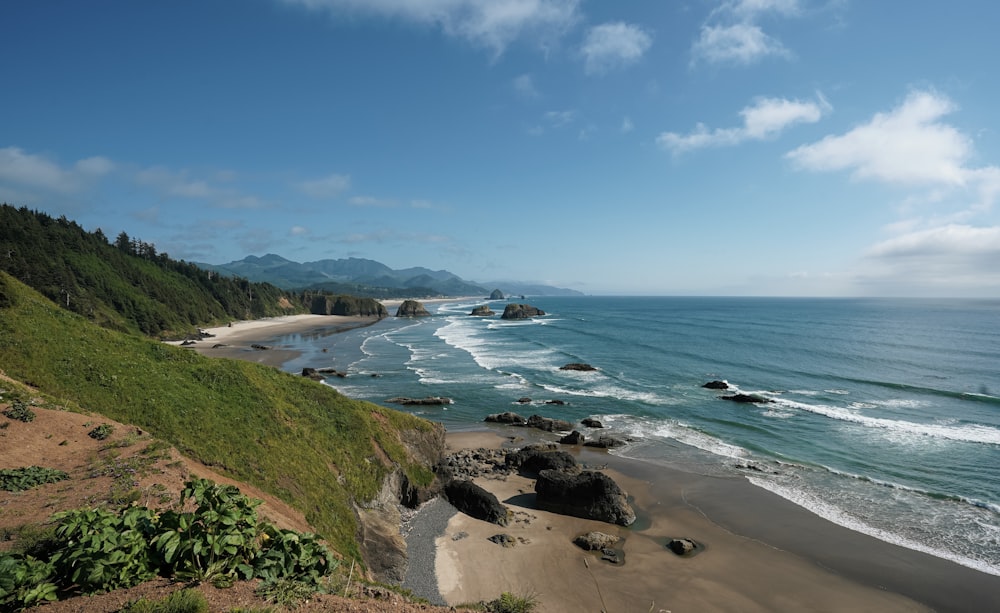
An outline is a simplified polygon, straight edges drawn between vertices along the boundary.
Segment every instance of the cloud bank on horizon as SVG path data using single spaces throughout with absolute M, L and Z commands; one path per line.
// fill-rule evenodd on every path
M 351 256 L 375 258 L 397 268 L 415 265 L 448 269 L 470 280 L 516 279 L 551 283 L 594 293 L 661 294 L 1000 296 L 1000 142 L 994 109 L 1000 95 L 990 62 L 1000 48 L 989 27 L 1000 7 L 976 0 L 952 8 L 922 0 L 900 7 L 845 0 L 707 0 L 690 3 L 604 3 L 564 0 L 277 0 L 240 5 L 186 0 L 157 6 L 115 1 L 96 10 L 66 2 L 54 9 L 23 2 L 0 9 L 0 28 L 14 53 L 0 59 L 10 94 L 0 121 L 0 201 L 74 218 L 87 228 L 136 235 L 178 258 L 215 263 L 271 252 L 302 261 Z

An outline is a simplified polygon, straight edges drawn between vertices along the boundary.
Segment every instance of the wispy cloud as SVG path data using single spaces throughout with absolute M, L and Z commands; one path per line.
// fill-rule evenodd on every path
M 634 124 L 630 117 L 627 116 L 623 118 L 620 128 L 621 133 L 628 133 L 634 130 Z
M 351 183 L 349 175 L 333 174 L 319 179 L 300 182 L 294 186 L 303 193 L 313 198 L 322 199 L 329 199 L 334 198 L 350 188 Z
M 559 128 L 567 126 L 576 120 L 578 113 L 574 110 L 563 110 L 561 111 L 549 111 L 545 113 L 544 118 L 548 124 L 555 128 Z
M 402 20 L 422 25 L 432 25 L 440 28 L 446 35 L 461 39 L 476 46 L 488 48 L 495 56 L 501 55 L 509 44 L 520 38 L 532 36 L 542 40 L 557 39 L 580 19 L 578 11 L 579 0 L 280 0 L 286 4 L 297 5 L 312 10 L 327 12 L 334 19 L 348 19 L 360 16 L 369 16 Z
M 676 154 L 700 148 L 737 145 L 748 140 L 762 140 L 774 137 L 786 128 L 799 123 L 815 123 L 831 108 L 824 98 L 818 94 L 818 101 L 804 101 L 781 98 L 760 98 L 752 105 L 744 108 L 739 113 L 743 119 L 743 125 L 738 127 L 710 129 L 700 122 L 692 132 L 685 134 L 670 132 L 661 133 L 656 140 L 660 146 Z
M 526 99 L 534 99 L 540 97 L 540 93 L 535 85 L 533 77 L 529 74 L 523 74 L 516 77 L 512 80 L 512 86 L 517 94 Z
M 749 65 L 768 57 L 791 57 L 791 52 L 778 40 L 766 33 L 757 22 L 760 17 L 769 14 L 793 18 L 801 13 L 799 0 L 737 0 L 723 2 L 713 11 L 701 29 L 699 37 L 692 47 L 692 65 L 703 61 L 712 64 L 722 64 L 729 63 Z
M 398 206 L 397 201 L 390 199 L 385 199 L 361 195 L 363 196 L 354 196 L 348 199 L 349 204 L 359 207 L 388 208 L 392 208 Z
M 616 22 L 603 24 L 593 27 L 588 31 L 581 49 L 583 55 L 586 74 L 600 74 L 638 62 L 652 44 L 652 36 L 637 25 Z
M 82 159 L 69 166 L 64 166 L 42 155 L 28 153 L 17 147 L 0 148 L 0 182 L 18 186 L 65 194 L 77 193 L 92 185 L 94 181 L 112 172 L 116 166 L 111 160 L 99 156 Z

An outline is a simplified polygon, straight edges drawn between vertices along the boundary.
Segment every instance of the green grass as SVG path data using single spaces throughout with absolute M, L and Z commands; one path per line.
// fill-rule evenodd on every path
M 9 375 L 66 402 L 71 409 L 81 407 L 121 422 L 136 425 L 178 447 L 182 453 L 281 498 L 303 512 L 310 523 L 337 551 L 360 560 L 351 500 L 366 501 L 374 497 L 391 468 L 381 463 L 376 446 L 416 484 L 428 484 L 434 478 L 429 469 L 410 460 L 401 439 L 410 432 L 430 432 L 435 425 L 411 415 L 345 397 L 329 387 L 255 363 L 205 358 L 190 351 L 99 327 L 61 308 L 0 271 L 0 294 L 6 307 L 0 307 L 0 362 Z

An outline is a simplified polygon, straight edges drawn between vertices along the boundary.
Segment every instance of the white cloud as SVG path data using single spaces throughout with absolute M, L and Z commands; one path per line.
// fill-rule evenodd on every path
M 524 36 L 535 35 L 543 39 L 558 37 L 578 21 L 579 0 L 282 0 L 288 4 L 299 5 L 312 10 L 325 11 L 335 18 L 343 17 L 368 16 L 397 19 L 423 25 L 432 25 L 440 28 L 446 34 L 489 49 L 496 55 L 500 55 L 510 43 Z
M 290 228 L 289 233 L 292 236 L 303 236 L 309 234 L 309 230 L 305 227 L 296 225 Z
M 622 22 L 600 24 L 589 30 L 581 49 L 585 62 L 585 73 L 590 74 L 601 74 L 613 69 L 636 63 L 652 45 L 652 37 L 640 27 Z
M 800 123 L 815 123 L 830 109 L 829 105 L 820 94 L 820 102 L 803 101 L 778 98 L 760 98 L 751 106 L 746 107 L 740 111 L 743 121 L 742 127 L 710 129 L 700 122 L 691 133 L 685 134 L 670 132 L 661 133 L 656 140 L 660 146 L 677 154 L 687 151 L 710 146 L 729 146 L 736 145 L 748 140 L 762 140 L 773 137 L 789 126 Z
M 790 53 L 779 41 L 769 36 L 758 25 L 747 23 L 739 23 L 726 26 L 703 26 L 699 39 L 693 44 L 692 53 L 694 58 L 704 60 L 710 63 L 734 63 L 748 65 L 768 56 L 789 57 Z
M 720 10 L 730 11 L 735 15 L 747 19 L 752 19 L 763 13 L 771 12 L 788 16 L 797 15 L 800 11 L 800 4 L 799 0 L 739 0 L 735 2 L 729 2 L 720 7 Z
M 523 74 L 516 77 L 512 80 L 513 87 L 518 94 L 524 98 L 529 99 L 533 99 L 541 96 L 534 83 L 533 77 L 529 74 Z
M 943 116 L 955 110 L 955 106 L 948 98 L 933 92 L 916 91 L 910 94 L 902 104 L 888 113 L 878 113 L 868 122 L 838 136 L 828 136 L 818 142 L 800 147 L 788 153 L 787 157 L 800 168 L 818 171 L 851 170 L 854 177 L 904 185 L 921 185 L 940 184 L 960 186 L 977 177 L 963 167 L 972 154 L 971 140 L 953 127 L 940 121 Z M 995 193 L 1000 184 L 995 168 L 976 170 L 988 192 Z
M 390 208 L 397 206 L 397 202 L 390 199 L 382 199 L 370 196 L 353 196 L 348 201 L 350 205 L 361 207 Z
M 630 132 L 634 130 L 634 125 L 630 117 L 627 116 L 623 118 L 620 129 L 621 133 L 626 133 Z
M 335 198 L 343 192 L 350 188 L 350 179 L 349 175 L 332 174 L 326 177 L 310 181 L 300 182 L 296 186 L 300 191 L 311 197 L 319 199 L 324 199 Z
M 545 113 L 545 118 L 553 127 L 558 128 L 568 125 L 577 119 L 577 112 L 574 110 L 565 110 L 563 111 L 550 111 Z
M 87 187 L 95 180 L 113 171 L 115 167 L 114 163 L 104 157 L 93 157 L 80 160 L 70 167 L 65 168 L 41 155 L 27 153 L 18 147 L 0 148 L 0 181 L 67 194 L 79 192 Z
M 996 296 L 1000 289 L 1000 226 L 975 227 L 968 225 L 951 224 L 911 232 L 888 239 L 873 246 L 863 255 L 863 271 L 856 277 L 859 283 L 873 287 L 868 293 L 904 295 L 979 296 Z

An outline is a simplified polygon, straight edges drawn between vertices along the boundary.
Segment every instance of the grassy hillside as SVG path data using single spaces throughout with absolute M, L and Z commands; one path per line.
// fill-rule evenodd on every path
M 349 399 L 327 386 L 254 363 L 206 358 L 182 349 L 100 327 L 60 307 L 7 274 L 0 272 L 0 366 L 9 376 L 121 422 L 137 425 L 174 445 L 185 454 L 277 496 L 303 511 L 310 522 L 342 554 L 359 558 L 351 500 L 371 500 L 392 467 L 399 465 L 414 484 L 427 484 L 433 479 L 430 470 L 409 457 L 401 437 L 418 440 L 436 427 L 428 421 L 369 403 Z

